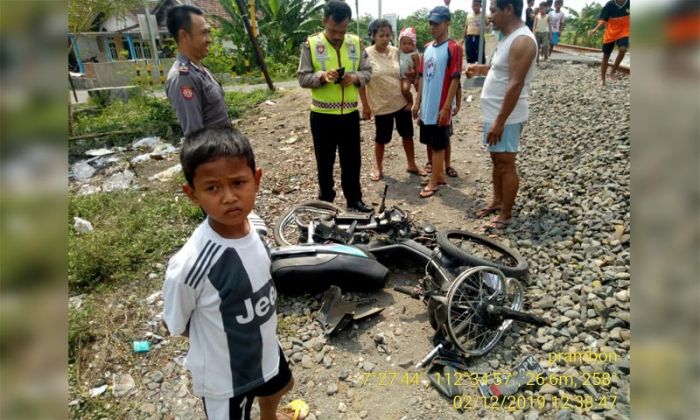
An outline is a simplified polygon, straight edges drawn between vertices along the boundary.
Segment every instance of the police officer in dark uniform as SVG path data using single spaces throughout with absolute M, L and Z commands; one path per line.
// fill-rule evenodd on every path
M 169 9 L 167 16 L 167 26 L 170 33 L 176 41 L 178 48 L 177 58 L 169 71 L 166 83 L 166 93 L 181 125 L 184 135 L 187 136 L 203 128 L 217 128 L 232 127 L 224 99 L 224 92 L 221 85 L 201 62 L 208 53 L 210 27 L 204 19 L 202 10 L 196 7 L 188 5 L 180 5 Z

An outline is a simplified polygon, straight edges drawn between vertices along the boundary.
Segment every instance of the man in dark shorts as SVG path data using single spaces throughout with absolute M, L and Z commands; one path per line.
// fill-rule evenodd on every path
M 603 8 L 600 14 L 597 26 L 589 32 L 589 36 L 598 31 L 601 26 L 607 25 L 604 33 L 602 50 L 603 54 L 603 60 L 601 64 L 601 75 L 602 85 L 605 86 L 607 70 L 609 59 L 616 44 L 618 48 L 618 53 L 611 71 L 611 77 L 614 78 L 617 70 L 626 53 L 629 46 L 630 22 L 630 0 L 609 0 Z
M 419 85 L 417 97 L 413 108 L 413 118 L 419 118 L 420 136 L 420 142 L 427 145 L 428 154 L 432 164 L 432 172 L 431 177 L 426 183 L 420 193 L 420 198 L 427 198 L 433 196 L 439 189 L 439 185 L 446 185 L 445 170 L 445 160 L 446 150 L 449 146 L 450 137 L 449 132 L 453 101 L 459 88 L 459 81 L 462 69 L 462 49 L 457 42 L 449 38 L 449 26 L 452 15 L 446 6 L 437 6 L 429 14 L 428 19 L 430 30 L 433 40 L 427 44 L 421 60 L 419 72 Z

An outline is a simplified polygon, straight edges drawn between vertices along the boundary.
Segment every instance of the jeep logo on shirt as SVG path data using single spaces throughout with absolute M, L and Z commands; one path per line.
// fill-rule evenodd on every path
M 273 287 L 269 287 L 269 293 L 267 296 L 263 295 L 254 302 L 251 298 L 246 298 L 244 301 L 244 305 L 245 313 L 242 315 L 237 315 L 235 319 L 240 324 L 248 324 L 256 317 L 265 317 L 269 314 L 271 310 L 274 310 L 276 298 L 276 289 Z

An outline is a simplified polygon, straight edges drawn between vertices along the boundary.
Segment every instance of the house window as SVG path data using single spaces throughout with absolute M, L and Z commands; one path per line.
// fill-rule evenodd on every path
M 151 54 L 150 49 L 148 43 L 142 40 L 134 40 L 133 43 L 136 56 L 137 59 L 151 59 Z
M 119 57 L 117 51 L 114 41 L 109 41 L 109 48 L 110 56 L 111 58 L 115 58 Z
M 142 47 L 144 58 L 149 59 L 153 58 L 152 57 L 150 48 L 148 43 L 144 42 L 142 43 Z

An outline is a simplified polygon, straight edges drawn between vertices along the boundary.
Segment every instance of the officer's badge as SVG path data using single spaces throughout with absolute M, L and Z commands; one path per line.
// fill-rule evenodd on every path
M 189 67 L 185 65 L 183 65 L 179 67 L 179 73 L 182 74 L 188 74 L 189 72 Z
M 194 92 L 192 87 L 190 86 L 182 86 L 181 89 L 181 93 L 184 99 L 189 100 L 191 100 L 194 96 Z
M 325 46 L 322 44 L 317 44 L 316 49 L 318 55 L 324 55 L 325 53 Z
M 355 56 L 356 54 L 356 48 L 354 44 L 350 44 L 348 45 L 349 55 Z

